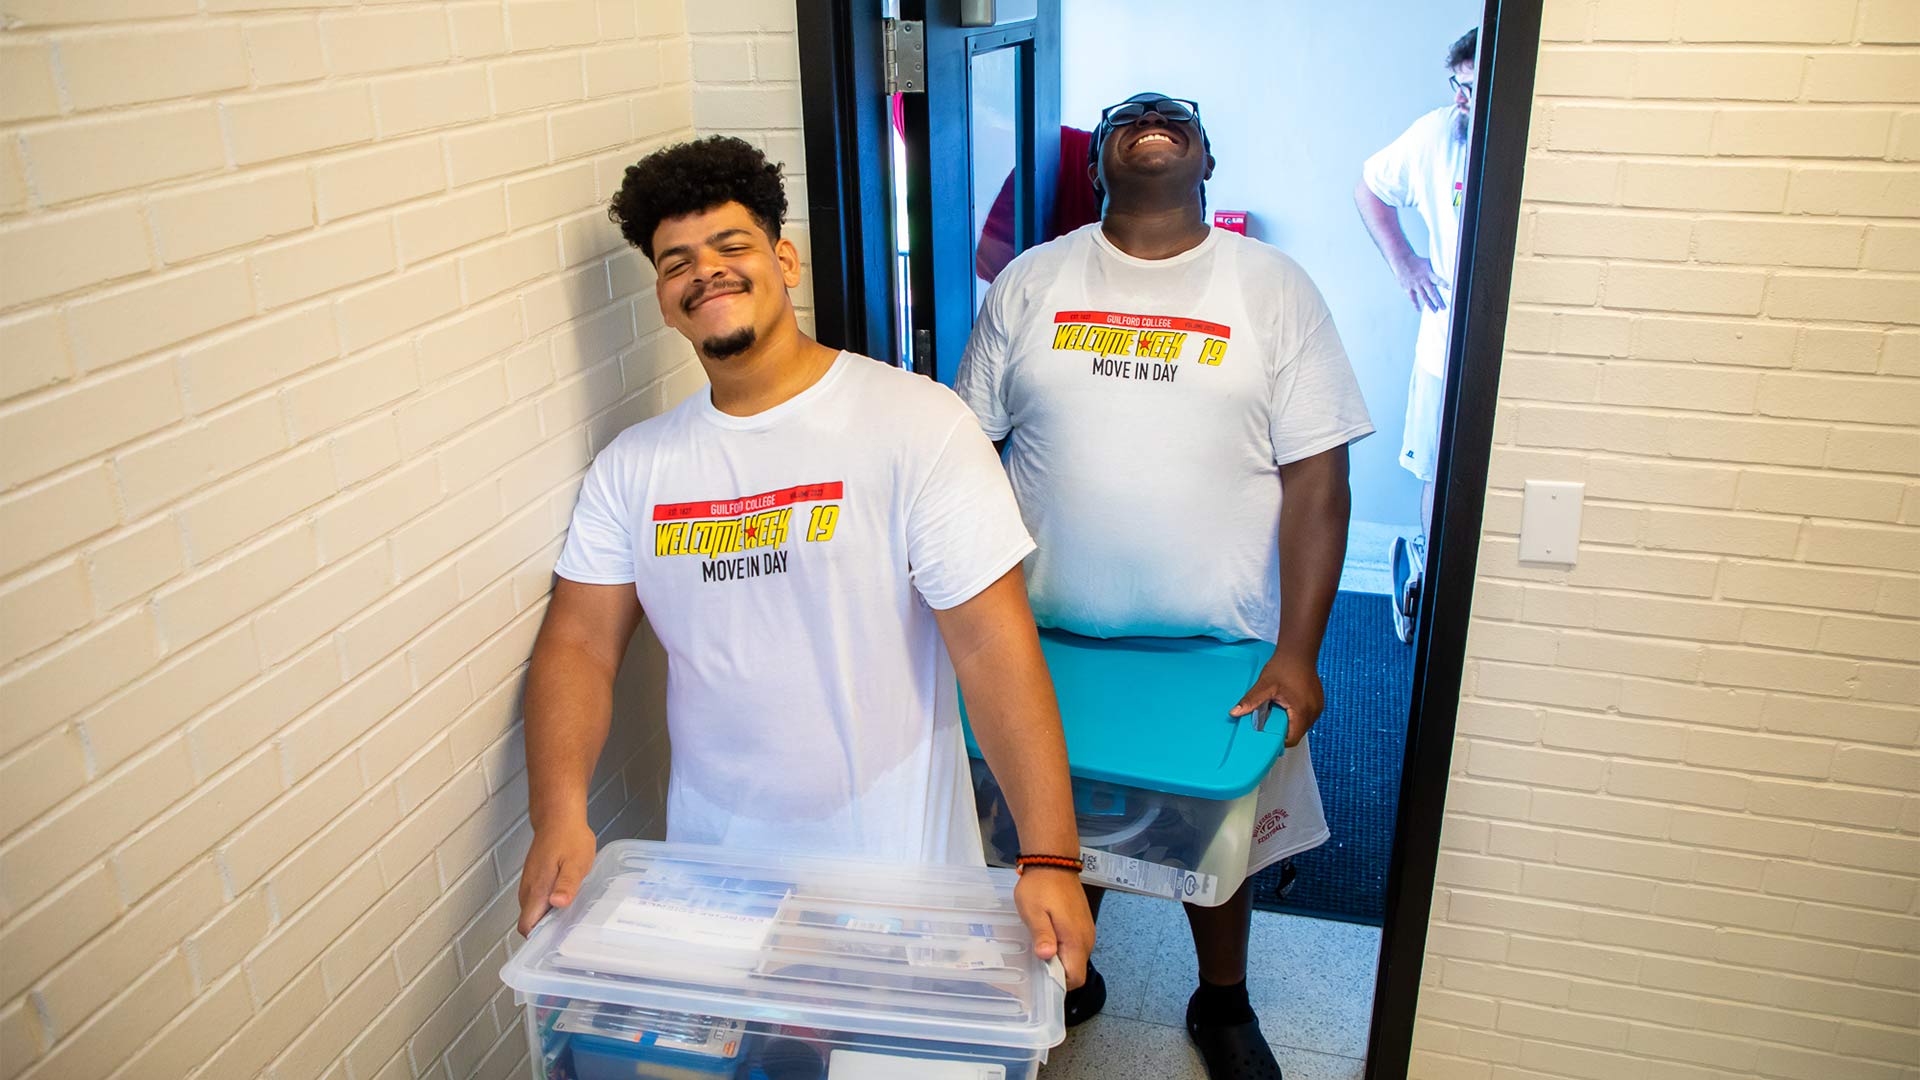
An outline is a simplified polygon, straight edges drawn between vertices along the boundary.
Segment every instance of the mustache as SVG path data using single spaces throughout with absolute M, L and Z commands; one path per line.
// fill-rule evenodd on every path
M 746 293 L 751 291 L 751 285 L 744 279 L 737 280 L 724 280 L 711 282 L 699 281 L 694 282 L 682 303 L 683 311 L 689 311 L 703 301 L 713 295 L 724 295 L 732 293 Z

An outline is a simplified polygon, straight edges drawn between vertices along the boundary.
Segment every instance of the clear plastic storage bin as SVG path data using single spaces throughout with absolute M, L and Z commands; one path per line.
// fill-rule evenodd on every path
M 1039 961 L 1013 903 L 1014 874 L 1000 869 L 911 865 L 784 855 L 642 841 L 620 841 L 604 847 L 571 906 L 543 921 L 501 972 L 525 1008 L 533 1078 L 547 1080 L 1030 1080 L 1064 1035 L 1062 978 L 1058 964 Z
M 1232 718 L 1227 712 L 1252 687 L 1274 647 L 1267 642 L 1153 638 L 1095 639 L 1043 629 L 1040 642 L 1057 692 L 1065 731 L 1086 882 L 1206 906 L 1224 904 L 1246 879 L 1251 857 L 1259 786 L 1283 751 L 1286 721 L 1283 711 Z M 1009 866 L 1020 852 L 1015 826 L 999 785 L 983 760 L 969 724 L 967 738 L 982 834 L 989 862 Z

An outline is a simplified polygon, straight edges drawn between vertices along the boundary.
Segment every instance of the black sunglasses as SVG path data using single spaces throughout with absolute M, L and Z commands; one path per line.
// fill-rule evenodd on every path
M 1171 122 L 1197 122 L 1199 114 L 1199 108 L 1196 102 L 1183 99 L 1162 98 L 1155 100 L 1139 100 L 1123 102 L 1106 108 L 1102 111 L 1102 124 L 1109 128 L 1128 126 L 1138 121 L 1149 111 L 1155 112 L 1165 120 Z

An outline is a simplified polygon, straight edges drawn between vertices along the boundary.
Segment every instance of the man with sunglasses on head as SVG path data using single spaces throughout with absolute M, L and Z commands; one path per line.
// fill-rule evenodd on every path
M 1452 291 L 1465 185 L 1476 72 L 1477 27 L 1453 42 L 1447 57 L 1452 102 L 1422 115 L 1398 139 L 1366 160 L 1354 197 L 1360 216 L 1402 290 L 1421 314 L 1410 379 L 1400 464 L 1423 483 L 1420 533 L 1415 537 L 1395 537 L 1390 552 L 1394 630 L 1401 641 L 1411 643 L 1426 559 L 1427 532 L 1430 528 L 1438 444 L 1449 347 L 1450 319 L 1447 298 Z M 1423 221 L 1429 238 L 1425 257 L 1414 252 L 1399 224 L 1399 209 L 1414 209 Z
M 1348 444 L 1372 431 L 1359 388 L 1320 292 L 1296 263 L 1269 245 L 1207 225 L 1204 186 L 1216 164 L 1195 102 L 1144 92 L 1106 109 L 1090 141 L 1087 170 L 1103 205 L 1101 220 L 1022 254 L 997 278 L 984 301 L 955 384 L 989 436 L 1001 445 L 1022 515 L 1038 546 L 1027 562 L 1029 592 L 1039 624 L 1090 637 L 1195 636 L 1274 642 L 1274 652 L 1253 686 L 1237 701 L 1219 701 L 1222 721 L 1276 705 L 1286 708 L 1288 750 L 1265 782 L 1313 786 L 1305 736 L 1324 706 L 1316 659 L 1341 572 L 1349 523 Z M 1201 978 L 1187 1008 L 1187 1027 L 1214 1080 L 1275 1080 L 1281 1074 L 1249 1002 L 1246 984 L 1251 881 L 1219 907 L 1186 906 Z M 1068 995 L 1069 1025 L 1099 1011 L 1105 983 L 1090 964 L 1086 986 Z M 1318 844 L 1327 836 L 1322 826 L 1272 859 Z

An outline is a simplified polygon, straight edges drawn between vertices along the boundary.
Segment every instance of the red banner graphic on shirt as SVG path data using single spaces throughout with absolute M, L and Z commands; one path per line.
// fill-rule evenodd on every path
M 742 581 L 789 572 L 788 538 L 795 533 L 807 545 L 832 542 L 840 519 L 844 483 L 836 482 L 803 485 L 732 499 L 660 504 L 654 508 L 655 557 L 691 556 L 700 560 L 701 581 L 710 583 Z M 795 520 L 797 504 L 813 504 L 802 522 Z
M 1092 354 L 1089 371 L 1094 376 L 1171 384 L 1178 378 L 1183 361 L 1218 369 L 1227 354 L 1231 333 L 1230 326 L 1202 320 L 1173 316 L 1156 316 L 1100 311 L 1075 310 L 1056 312 L 1051 348 L 1055 353 Z M 1190 353 L 1189 343 L 1197 341 L 1197 348 Z
M 1145 315 L 1098 311 L 1060 311 L 1055 314 L 1055 324 L 1074 323 L 1139 330 L 1169 330 L 1201 334 L 1228 340 L 1232 331 L 1226 325 L 1195 319 L 1167 316 Z
M 671 521 L 707 518 L 730 518 L 753 512 L 788 506 L 801 502 L 838 501 L 843 498 L 843 482 L 804 485 L 723 501 L 702 501 L 655 505 L 653 512 L 654 521 Z

